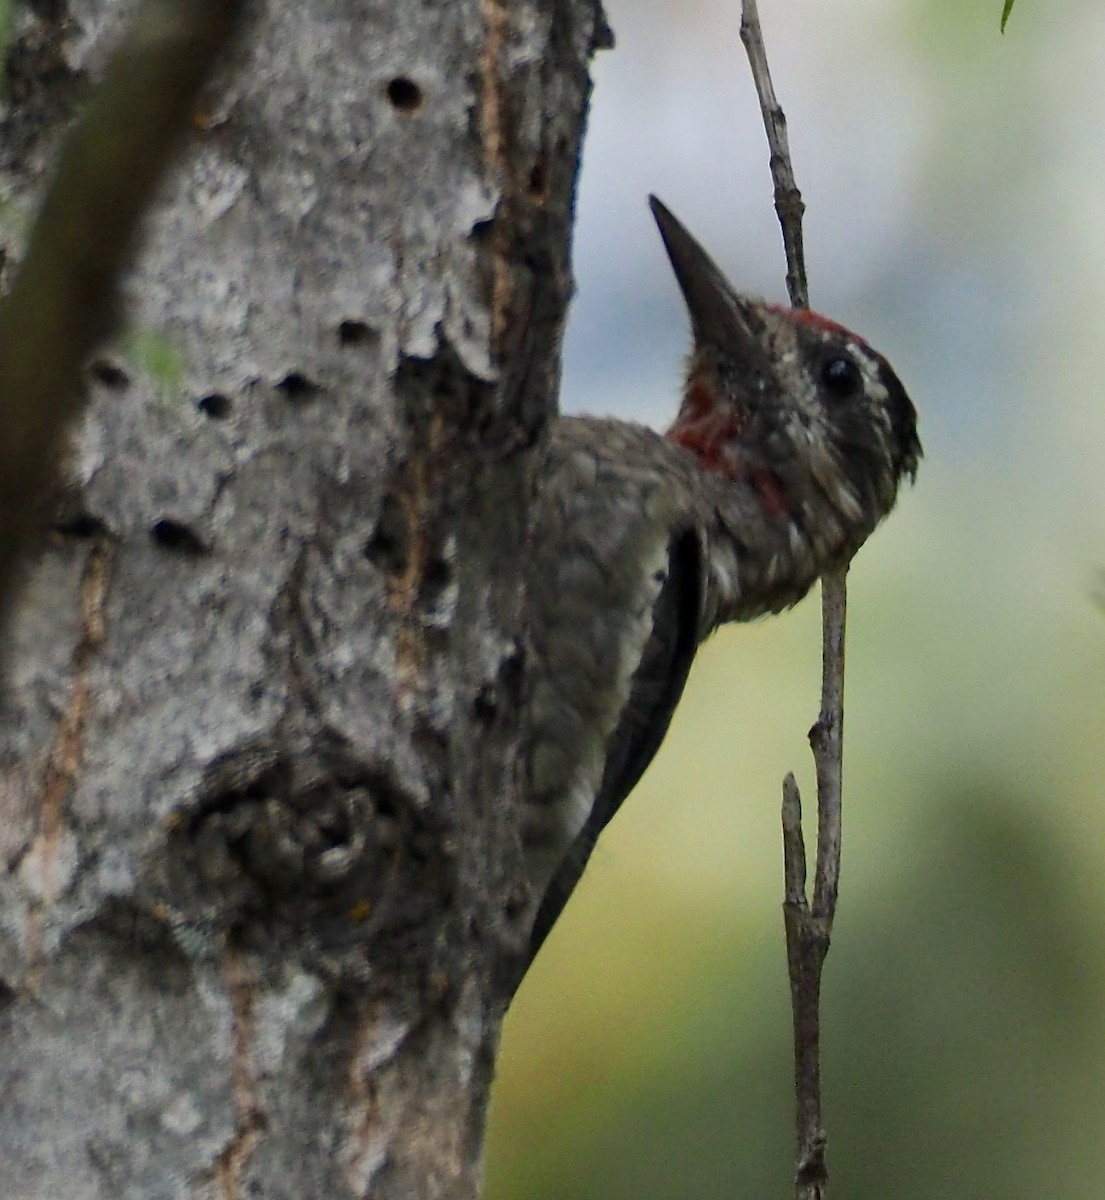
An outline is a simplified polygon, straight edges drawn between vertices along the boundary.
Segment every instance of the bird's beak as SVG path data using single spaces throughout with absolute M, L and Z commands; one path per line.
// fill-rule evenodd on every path
M 731 360 L 749 365 L 756 360 L 762 361 L 766 353 L 764 324 L 757 302 L 738 295 L 703 248 L 670 211 L 654 196 L 649 196 L 649 203 L 688 309 L 696 345 L 711 344 L 724 351 Z

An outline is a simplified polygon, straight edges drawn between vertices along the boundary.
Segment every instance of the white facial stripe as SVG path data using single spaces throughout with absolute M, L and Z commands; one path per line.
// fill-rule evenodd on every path
M 848 349 L 861 374 L 865 394 L 873 403 L 873 415 L 887 434 L 891 432 L 891 424 L 888 404 L 889 400 L 889 391 L 882 379 L 880 371 L 881 362 L 869 348 L 862 344 L 850 343 Z

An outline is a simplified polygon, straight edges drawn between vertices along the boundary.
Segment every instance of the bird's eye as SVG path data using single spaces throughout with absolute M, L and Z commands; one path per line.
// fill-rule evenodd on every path
M 852 359 L 844 355 L 836 355 L 826 360 L 821 369 L 822 382 L 833 395 L 843 398 L 855 394 L 862 386 L 862 378 L 858 367 Z

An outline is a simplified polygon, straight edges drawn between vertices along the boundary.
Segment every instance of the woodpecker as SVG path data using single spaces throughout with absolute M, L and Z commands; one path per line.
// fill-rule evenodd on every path
M 598 837 L 642 775 L 663 740 L 699 644 L 723 622 L 749 620 L 793 606 L 825 571 L 847 563 L 893 505 L 903 478 L 914 478 L 921 454 L 914 407 L 890 365 L 861 338 L 814 312 L 775 305 L 738 293 L 691 234 L 657 198 L 649 202 L 689 313 L 693 339 L 678 416 L 664 435 L 636 424 L 584 416 L 555 421 L 540 466 L 530 565 L 529 622 L 533 669 L 526 745 L 522 841 L 533 914 L 527 964 L 535 957 L 579 879 Z

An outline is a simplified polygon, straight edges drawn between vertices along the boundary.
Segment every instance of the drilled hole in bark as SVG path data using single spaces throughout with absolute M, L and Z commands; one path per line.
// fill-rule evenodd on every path
M 473 702 L 473 710 L 477 719 L 486 724 L 492 723 L 498 711 L 498 701 L 497 692 L 494 684 L 488 683 L 481 687 L 477 693 Z
M 302 402 L 311 398 L 321 390 L 319 385 L 300 372 L 292 371 L 287 374 L 275 385 L 277 390 L 284 394 L 290 400 Z
M 197 402 L 198 408 L 207 416 L 214 419 L 224 419 L 230 415 L 232 403 L 229 397 L 221 393 L 210 393 L 200 398 Z
M 90 513 L 84 512 L 76 512 L 59 519 L 54 528 L 61 534 L 76 538 L 92 538 L 106 531 L 106 526 L 102 520 Z
M 452 580 L 453 574 L 452 568 L 448 561 L 442 558 L 434 558 L 427 562 L 423 575 L 421 586 L 421 596 L 424 602 L 431 605 L 436 603 Z
M 536 161 L 531 169 L 529 177 L 529 190 L 532 197 L 538 201 L 544 201 L 548 195 L 548 177 L 547 164 L 543 158 Z
M 503 906 L 503 913 L 509 921 L 514 921 L 527 911 L 530 898 L 530 890 L 524 886 L 518 886 L 510 892 Z
M 389 494 L 384 497 L 376 526 L 364 549 L 365 557 L 382 572 L 394 576 L 399 575 L 406 569 L 408 557 L 408 534 L 403 506 L 395 495 Z
M 386 789 L 372 793 L 372 798 L 375 811 L 378 817 L 385 818 L 395 818 L 399 815 L 400 807 Z
M 170 518 L 162 518 L 155 523 L 151 529 L 151 536 L 158 545 L 168 550 L 190 555 L 200 555 L 206 553 L 207 547 L 197 533 L 185 524 Z
M 425 626 L 445 629 L 452 618 L 456 606 L 458 591 L 453 563 L 447 548 L 443 547 L 445 552 L 429 557 L 425 564 L 418 588 L 418 602 L 421 618 Z
M 415 112 L 421 105 L 423 97 L 421 89 L 411 78 L 399 76 L 392 79 L 388 84 L 386 90 L 389 101 L 397 111 L 408 114 Z
M 376 338 L 376 334 L 366 322 L 353 319 L 348 319 L 341 322 L 338 327 L 338 339 L 342 346 L 364 345 L 373 342 Z
M 501 660 L 498 676 L 498 685 L 508 704 L 514 705 L 520 701 L 523 681 L 526 655 L 525 649 L 521 642 L 516 642 L 510 652 Z
M 88 372 L 92 379 L 111 390 L 124 390 L 130 385 L 130 377 L 124 369 L 116 363 L 104 358 L 98 358 L 89 363 Z

